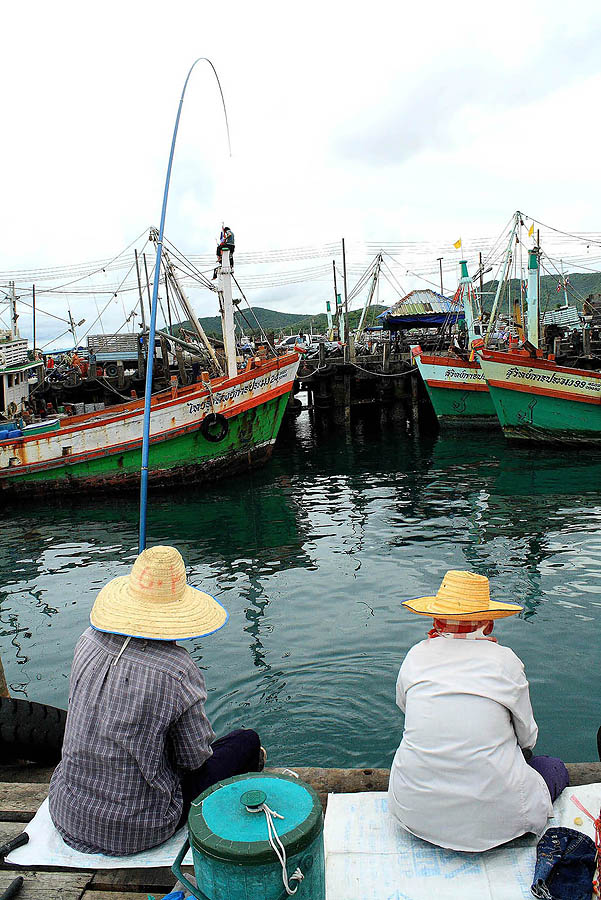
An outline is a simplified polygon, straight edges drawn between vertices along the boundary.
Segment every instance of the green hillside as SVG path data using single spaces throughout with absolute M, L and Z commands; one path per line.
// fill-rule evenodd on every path
M 601 293 L 601 273 L 570 273 L 567 287 L 568 301 L 570 305 L 574 305 L 581 309 L 583 301 L 591 294 Z M 563 306 L 565 302 L 563 290 L 557 292 L 558 277 L 548 276 L 541 276 L 540 299 L 540 307 L 543 313 L 559 306 Z M 486 311 L 491 309 L 498 282 L 492 281 L 484 284 L 484 295 L 483 304 Z M 520 293 L 519 279 L 512 279 L 510 283 L 510 289 L 512 298 Z M 501 306 L 501 311 L 507 310 L 507 291 Z
M 236 323 L 246 335 L 260 334 L 260 329 L 257 325 L 257 319 L 265 333 L 273 332 L 278 336 L 284 332 L 288 334 L 309 331 L 320 333 L 325 333 L 327 329 L 327 317 L 325 313 L 311 315 L 292 313 L 285 313 L 259 307 L 255 307 L 252 312 L 247 308 L 235 313 Z M 219 316 L 199 318 L 200 323 L 207 334 L 212 337 L 221 338 L 221 321 Z M 387 308 L 380 305 L 374 305 L 369 311 L 367 323 L 370 324 L 375 321 L 375 317 Z M 350 328 L 357 327 L 362 310 L 350 310 L 349 315 Z M 179 328 L 183 327 L 188 330 L 193 330 L 189 322 L 185 321 L 173 326 L 176 336 Z

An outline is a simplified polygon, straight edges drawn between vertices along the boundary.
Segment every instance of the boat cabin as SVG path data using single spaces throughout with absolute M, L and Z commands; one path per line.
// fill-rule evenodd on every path
M 28 400 L 30 391 L 30 379 L 35 376 L 40 377 L 43 366 L 42 360 L 32 361 L 28 359 L 28 343 L 26 339 L 16 338 L 11 338 L 10 332 L 0 332 L 0 415 L 10 419 L 20 410 L 24 401 Z

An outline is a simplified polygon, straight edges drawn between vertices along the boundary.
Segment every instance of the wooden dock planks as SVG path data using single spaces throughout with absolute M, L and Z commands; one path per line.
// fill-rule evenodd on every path
M 171 891 L 176 880 L 170 868 L 136 869 L 115 869 L 84 872 L 72 869 L 28 870 L 4 865 L 0 867 L 0 892 L 4 890 L 18 874 L 22 874 L 26 882 L 17 900 L 148 900 L 149 893 L 158 900 Z M 52 770 L 32 766 L 0 768 L 0 844 L 21 832 L 46 797 Z M 294 767 L 293 771 L 317 791 L 325 810 L 328 793 L 387 790 L 388 769 L 329 769 L 314 767 Z M 568 764 L 572 785 L 601 782 L 601 763 Z M 290 773 L 290 769 L 271 769 L 265 771 Z

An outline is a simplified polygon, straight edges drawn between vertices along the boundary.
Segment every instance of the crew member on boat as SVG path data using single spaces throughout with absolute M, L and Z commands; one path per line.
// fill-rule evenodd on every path
M 69 704 L 62 758 L 50 782 L 49 800 L 51 819 L 67 844 L 81 851 L 125 856 L 156 845 L 169 838 L 186 819 L 193 800 L 208 787 L 224 778 L 263 769 L 265 754 L 256 731 L 239 729 L 216 741 L 204 708 L 207 695 L 203 676 L 186 650 L 174 642 L 211 635 L 227 623 L 227 611 L 210 595 L 187 584 L 184 561 L 176 549 L 157 545 L 144 551 L 137 558 L 129 575 L 112 579 L 98 594 L 90 616 L 91 625 L 77 643 L 71 672 Z
M 223 226 L 219 242 L 216 253 L 217 254 L 218 264 L 221 265 L 222 259 L 222 254 L 224 249 L 228 249 L 230 252 L 230 265 L 233 272 L 233 263 L 235 247 L 235 241 L 234 234 L 229 227 Z M 216 279 L 218 271 L 218 266 L 214 271 L 213 280 Z
M 435 619 L 427 638 L 410 649 L 401 665 L 396 688 L 396 703 L 405 714 L 404 734 L 392 765 L 388 793 L 389 812 L 411 833 L 438 846 L 463 851 L 484 851 L 529 832 L 541 836 L 552 813 L 552 803 L 570 781 L 564 762 L 548 756 L 531 756 L 538 735 L 523 664 L 512 650 L 499 644 L 491 634 L 495 620 L 521 612 L 520 605 L 491 601 L 488 578 L 467 571 L 447 571 L 436 596 L 410 600 L 402 604 L 414 613 Z

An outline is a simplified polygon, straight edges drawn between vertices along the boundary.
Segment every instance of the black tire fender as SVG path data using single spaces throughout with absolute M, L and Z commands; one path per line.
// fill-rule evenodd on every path
M 60 761 L 67 714 L 65 710 L 21 699 L 0 697 L 0 764 L 5 765 L 22 760 L 26 760 L 47 765 L 55 765 Z
M 210 413 L 201 421 L 200 430 L 205 439 L 212 443 L 218 443 L 226 437 L 229 431 L 229 423 L 225 416 L 219 413 Z

